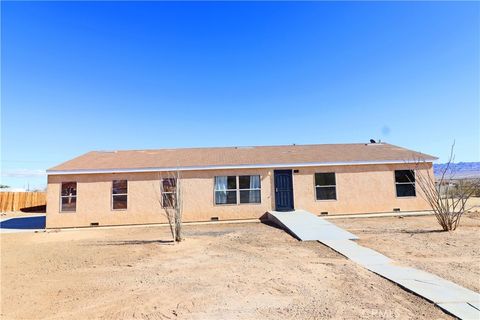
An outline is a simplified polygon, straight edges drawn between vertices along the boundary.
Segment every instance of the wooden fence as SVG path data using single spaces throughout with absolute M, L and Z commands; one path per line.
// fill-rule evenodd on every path
M 0 192 L 0 211 L 2 212 L 19 211 L 27 208 L 46 205 L 46 192 Z

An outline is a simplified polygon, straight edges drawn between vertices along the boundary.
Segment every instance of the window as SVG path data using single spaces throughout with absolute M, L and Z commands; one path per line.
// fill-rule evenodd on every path
M 112 209 L 115 210 L 123 210 L 127 209 L 127 201 L 128 185 L 127 180 L 113 180 L 112 185 Z
M 77 192 L 77 183 L 75 182 L 63 182 L 61 185 L 61 211 L 64 212 L 75 212 L 76 210 Z
M 162 180 L 162 206 L 165 208 L 175 208 L 176 206 L 176 179 L 174 178 L 166 178 Z
M 236 176 L 216 176 L 215 179 L 215 204 L 237 204 L 237 185 Z
M 251 176 L 239 176 L 240 203 L 261 203 L 261 197 L 260 176 L 258 175 Z
M 416 197 L 415 182 L 415 172 L 412 170 L 395 170 L 395 177 L 396 193 L 397 197 Z
M 336 182 L 335 173 L 316 173 L 315 176 L 316 200 L 336 200 Z
M 219 176 L 215 177 L 215 204 L 228 204 L 261 203 L 261 194 L 260 175 L 246 175 L 244 176 Z

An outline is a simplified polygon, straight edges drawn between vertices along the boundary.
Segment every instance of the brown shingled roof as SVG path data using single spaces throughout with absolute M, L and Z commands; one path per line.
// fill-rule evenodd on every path
M 127 170 L 172 168 L 205 167 L 265 166 L 280 165 L 320 164 L 339 163 L 344 164 L 353 163 L 382 163 L 410 161 L 417 159 L 432 161 L 438 159 L 432 156 L 385 143 L 373 144 L 361 144 L 330 144 L 308 145 L 263 146 L 247 147 L 195 148 L 165 149 L 151 150 L 105 151 L 93 151 L 49 169 L 49 173 L 55 173 L 55 171 L 76 171 Z

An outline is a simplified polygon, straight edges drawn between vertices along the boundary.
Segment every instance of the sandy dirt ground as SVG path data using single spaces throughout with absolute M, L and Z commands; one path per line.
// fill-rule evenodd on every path
M 456 231 L 443 233 L 434 216 L 411 217 L 397 218 L 339 219 L 332 220 L 335 224 L 346 229 L 360 237 L 359 244 L 378 251 L 393 259 L 401 265 L 406 265 L 430 272 L 480 293 L 480 213 L 470 213 L 463 216 L 460 225 Z
M 1 234 L 1 319 L 323 319 L 327 318 L 336 319 L 451 319 L 432 304 L 404 290 L 392 283 L 364 269 L 317 242 L 299 242 L 282 230 L 260 223 L 185 226 L 186 241 L 177 245 L 168 244 L 168 229 L 164 227 L 147 227 L 11 234 Z
M 473 197 L 469 198 L 466 204 L 466 208 L 470 211 L 473 211 L 480 212 L 480 197 Z

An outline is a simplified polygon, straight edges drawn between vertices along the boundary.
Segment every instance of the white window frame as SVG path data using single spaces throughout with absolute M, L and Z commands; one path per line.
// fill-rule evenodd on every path
M 214 176 L 214 196 L 213 200 L 215 205 L 220 206 L 229 206 L 238 205 L 239 199 L 238 186 L 239 188 L 238 181 L 238 176 L 232 175 L 221 175 L 217 176 Z M 236 181 L 236 189 L 217 190 L 216 187 L 216 178 L 219 177 L 227 177 L 227 188 L 228 186 L 228 177 L 235 177 Z M 230 192 L 235 191 L 236 197 L 236 202 L 234 203 L 217 203 L 216 200 L 216 192 L 218 191 L 223 191 Z
M 128 210 L 129 197 L 128 196 L 129 184 L 127 179 L 113 179 L 111 185 L 111 211 L 124 211 Z M 115 194 L 113 192 L 113 187 L 114 181 L 126 181 L 127 185 L 127 193 L 121 193 Z M 127 207 L 123 209 L 115 209 L 113 205 L 114 201 L 114 196 L 126 196 L 127 198 Z
M 261 190 L 261 177 L 263 177 L 259 174 L 241 174 L 243 175 L 224 175 L 214 176 L 213 182 L 214 184 L 213 198 L 213 202 L 215 206 L 229 206 L 238 205 L 257 205 L 261 204 L 262 199 Z M 239 180 L 239 176 L 258 176 L 259 178 L 260 184 L 260 188 L 254 188 L 240 189 Z M 236 181 L 236 189 L 217 190 L 215 181 L 217 177 L 235 177 Z M 240 198 L 240 191 L 249 191 L 252 190 L 259 190 L 260 192 L 260 202 L 255 202 L 241 203 Z M 235 191 L 236 197 L 236 202 L 234 203 L 226 203 L 224 204 L 220 203 L 216 203 L 216 192 L 218 191 L 222 191 L 231 192 Z M 228 187 L 228 182 L 227 185 Z
M 337 182 L 336 173 L 334 172 L 315 172 L 313 177 L 314 181 L 315 191 L 315 201 L 337 201 L 338 199 L 337 187 L 336 182 Z M 316 182 L 316 175 L 319 174 L 334 174 L 335 184 L 336 185 L 317 185 Z M 330 188 L 333 187 L 335 188 L 335 199 L 318 199 L 317 192 L 317 188 Z
M 255 175 L 241 175 L 237 176 L 237 187 L 238 191 L 237 198 L 237 204 L 243 205 L 246 204 L 260 204 L 261 202 L 262 197 L 261 196 L 261 175 L 257 174 L 253 174 Z M 260 187 L 258 188 L 249 188 L 241 189 L 240 186 L 239 181 L 241 176 L 250 176 L 248 177 L 258 176 L 259 178 L 259 183 Z M 260 191 L 260 202 L 248 202 L 242 203 L 241 200 L 240 195 L 240 191 Z
M 62 213 L 76 213 L 77 203 L 78 186 L 78 182 L 76 181 L 66 181 L 66 182 L 61 182 L 60 185 L 60 210 L 58 210 Z M 75 183 L 77 194 L 73 195 L 69 195 L 65 196 L 62 195 L 63 185 L 65 183 L 65 184 L 70 183 Z M 71 211 L 64 211 L 63 208 L 63 198 L 75 198 L 75 210 Z

